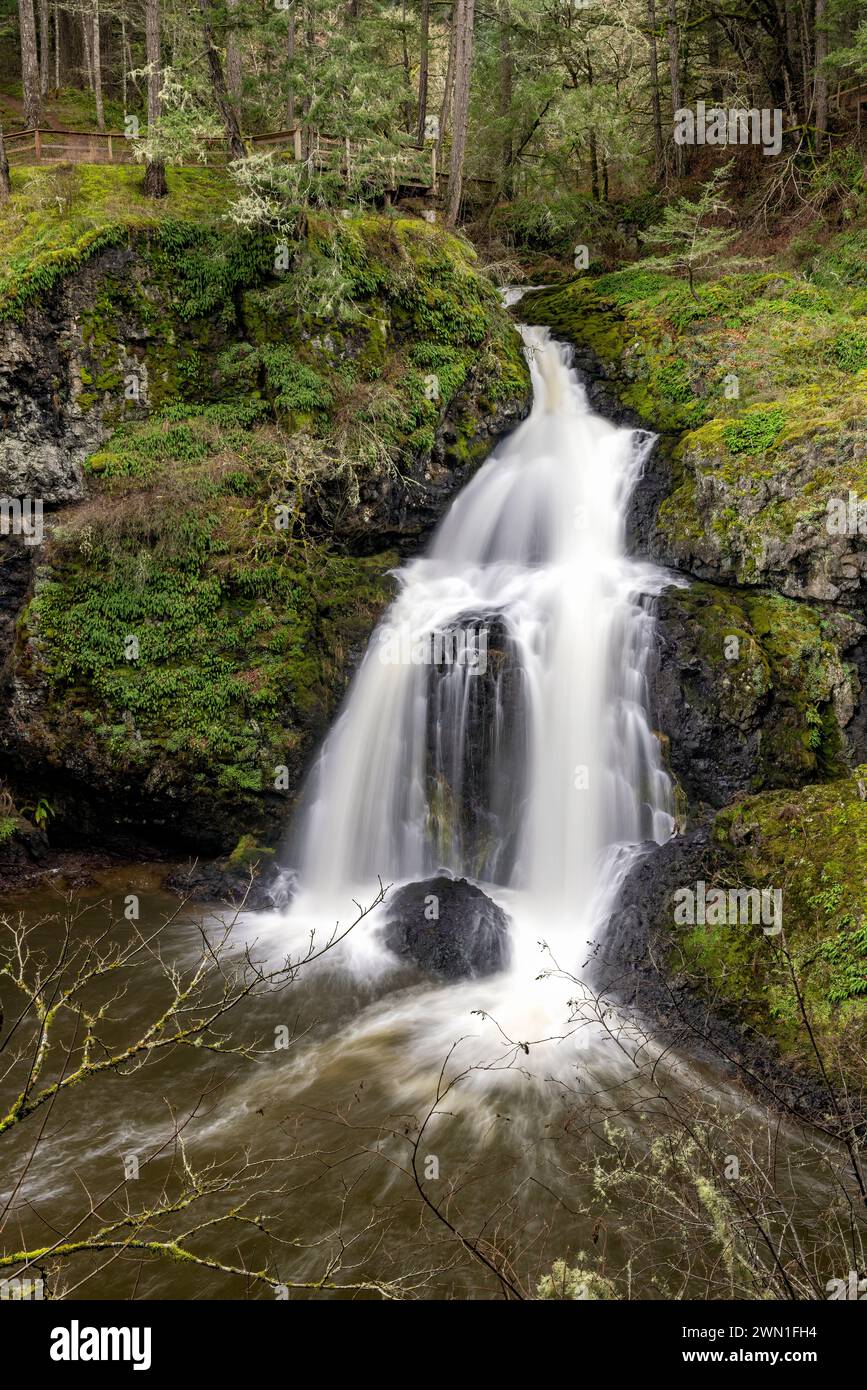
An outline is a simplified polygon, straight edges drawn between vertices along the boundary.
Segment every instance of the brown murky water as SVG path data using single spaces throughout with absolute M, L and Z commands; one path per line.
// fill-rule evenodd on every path
M 199 1228 L 184 1248 L 237 1269 L 266 1269 L 280 1282 L 321 1286 L 292 1290 L 290 1297 L 379 1297 L 379 1285 L 408 1296 L 503 1297 L 503 1283 L 484 1261 L 496 1264 L 510 1288 L 531 1296 L 555 1261 L 590 1262 L 613 1277 L 631 1260 L 631 1274 L 617 1284 L 619 1294 L 649 1298 L 704 1290 L 707 1276 L 726 1297 L 724 1262 L 693 1211 L 683 1213 L 680 1235 L 647 1208 L 645 1182 L 659 1166 L 660 1125 L 666 1117 L 656 1081 L 677 1105 L 694 1107 L 703 1093 L 728 1117 L 710 1142 L 765 1166 L 795 1205 L 799 1230 L 821 1279 L 834 1274 L 834 1259 L 823 1254 L 824 1218 L 839 1155 L 827 1161 L 704 1069 L 673 1058 L 658 1062 L 655 1082 L 627 1058 L 638 1046 L 610 1014 L 607 1029 L 575 1007 L 576 986 L 556 976 L 542 987 L 557 991 L 555 1004 L 515 1015 L 529 1031 L 515 1036 L 493 1009 L 524 1005 L 536 986 L 517 977 L 508 1000 L 488 984 L 434 985 L 375 956 L 375 926 L 369 921 L 293 979 L 260 984 L 219 1026 L 228 1046 L 260 1042 L 253 1058 L 179 1045 L 84 1080 L 0 1138 L 5 1248 L 48 1246 L 85 1237 L 119 1220 L 108 1248 L 67 1261 L 47 1253 L 37 1264 L 53 1292 L 95 1298 L 273 1298 L 268 1285 L 175 1259 L 153 1258 L 131 1244 Z M 111 941 L 133 940 L 133 926 L 122 918 L 128 893 L 140 896 L 139 933 L 151 942 L 129 969 L 83 992 L 90 1008 L 123 989 L 99 1031 L 109 1053 L 127 1047 L 167 1006 L 165 965 L 187 972 L 218 940 L 228 916 L 197 906 L 177 912 L 177 900 L 154 886 L 155 874 L 143 865 L 103 875 L 98 886 L 77 895 L 72 943 L 103 933 L 112 914 Z M 243 949 L 268 970 L 304 952 L 304 924 L 291 935 L 278 915 L 250 915 L 235 922 L 229 952 L 211 965 L 207 989 L 243 965 Z M 37 925 L 34 940 L 55 957 L 60 939 L 64 901 L 47 889 L 6 905 Z M 181 1198 L 181 1206 L 138 1230 L 136 1212 Z M 243 1192 L 227 1181 L 247 1164 L 266 1165 Z M 606 1174 L 619 1150 L 627 1176 L 606 1194 Z M 4 1101 L 20 1090 L 20 1068 L 4 1080 Z M 4 980 L 2 992 L 7 1022 L 15 1010 L 14 993 Z M 180 1134 L 194 1179 L 184 1176 Z M 174 920 L 151 940 L 154 928 L 173 912 Z M 190 1200 L 196 1180 L 210 1191 Z M 686 1260 L 683 1232 L 695 1243 Z M 193 1001 L 183 1020 L 201 1015 Z M 70 1040 L 69 1020 L 57 1032 Z M 552 963 L 540 952 L 539 972 Z

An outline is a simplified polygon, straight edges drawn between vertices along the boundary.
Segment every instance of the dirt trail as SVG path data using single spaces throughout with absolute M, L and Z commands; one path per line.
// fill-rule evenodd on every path
M 0 93 L 0 104 L 5 109 L 15 113 L 19 118 L 12 130 L 6 132 L 13 133 L 14 129 L 24 128 L 24 107 L 23 100 L 6 93 Z M 60 129 L 55 120 L 43 110 L 39 122 L 40 128 L 55 130 Z

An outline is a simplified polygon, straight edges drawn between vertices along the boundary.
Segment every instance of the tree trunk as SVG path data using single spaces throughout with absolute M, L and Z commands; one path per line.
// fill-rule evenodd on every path
M 86 76 L 88 88 L 92 92 L 94 88 L 92 53 L 92 28 L 86 11 L 81 12 L 81 27 Z
M 149 141 L 153 139 L 159 122 L 161 111 L 160 91 L 161 87 L 160 18 L 159 0 L 146 0 L 145 26 L 146 32 L 146 53 L 148 72 L 148 131 Z M 160 159 L 151 159 L 147 162 L 145 174 L 145 188 L 147 196 L 158 199 L 167 195 L 167 188 L 164 162 Z
M 592 125 L 589 132 L 589 156 L 591 179 L 591 194 L 593 201 L 600 202 L 599 175 L 597 141 L 595 129 Z M 592 95 L 594 83 L 594 74 L 589 46 L 586 51 L 586 74 L 589 91 Z
M 288 15 L 287 48 L 288 82 L 287 111 L 286 119 L 288 127 L 294 129 L 296 122 L 296 106 L 294 68 L 296 49 L 296 20 L 295 7 L 293 3 Z
M 507 198 L 511 198 L 514 192 L 513 147 L 511 124 L 513 85 L 513 62 L 511 46 L 510 18 L 508 12 L 508 0 L 499 0 L 499 115 L 502 126 L 501 154 L 503 165 L 502 193 Z
M 421 0 L 419 62 L 418 98 L 417 142 L 420 147 L 424 144 L 428 93 L 429 57 L 430 0 Z
M 128 85 L 127 76 L 128 71 L 127 62 L 127 42 L 125 10 L 122 5 L 120 14 L 121 26 L 121 37 L 120 41 L 122 77 L 121 88 L 122 107 L 125 115 L 127 110 L 127 89 Z
M 788 54 L 791 73 L 790 82 L 791 91 L 789 95 L 790 105 L 789 115 L 791 124 L 795 126 L 799 124 L 804 104 L 804 95 L 799 78 L 801 69 L 798 24 L 795 10 L 796 0 L 784 0 L 784 19 L 786 50 Z
M 663 177 L 665 165 L 665 153 L 662 126 L 660 88 L 658 70 L 658 50 L 656 30 L 656 13 L 655 0 L 648 0 L 648 19 L 649 33 L 651 98 L 656 168 L 655 173 L 656 181 Z
M 3 134 L 2 126 L 0 126 L 0 203 L 5 202 L 9 196 L 11 191 L 10 173 Z
M 670 78 L 672 117 L 681 107 L 679 37 L 676 0 L 667 0 L 667 23 L 666 27 Z M 682 176 L 685 164 L 683 147 L 675 142 L 674 147 L 674 171 L 676 176 Z
M 93 0 L 92 27 L 92 52 L 94 87 L 97 127 L 101 132 L 105 127 L 102 82 L 101 44 L 100 30 L 99 0 Z
M 223 71 L 222 63 L 214 41 L 213 28 L 208 0 L 198 0 L 206 52 L 214 99 L 222 118 L 232 159 L 243 159 L 246 153 L 241 135 L 236 113 L 230 100 Z
M 415 101 L 412 87 L 407 29 L 406 0 L 402 0 L 401 39 L 402 61 L 406 99 L 401 103 L 403 110 L 403 126 L 407 133 L 412 133 L 415 115 Z
M 240 103 L 242 79 L 240 48 L 237 30 L 233 25 L 230 16 L 230 27 L 227 34 L 226 47 L 226 71 L 228 90 L 237 109 Z M 239 0 L 227 0 L 227 8 L 230 13 L 237 10 Z
M 40 96 L 40 79 L 37 46 L 36 26 L 33 0 L 19 0 L 20 40 L 25 124 L 29 127 L 38 127 L 41 107 Z
M 816 149 L 824 148 L 826 143 L 828 112 L 828 79 L 824 64 L 828 51 L 828 37 L 826 27 L 826 0 L 815 0 L 815 57 L 814 122 L 816 133 Z
M 50 84 L 51 57 L 50 52 L 50 16 L 48 0 L 39 0 L 40 58 L 40 94 L 43 99 L 47 96 Z
M 60 23 L 59 0 L 54 0 L 53 12 L 54 32 L 54 86 L 55 90 L 60 90 Z
M 457 6 L 460 0 L 455 0 L 452 11 L 452 21 L 450 29 L 450 37 L 448 58 L 440 113 L 439 136 L 437 144 L 437 164 L 439 168 L 442 163 L 442 151 L 450 118 L 451 106 L 454 83 L 456 40 L 457 35 L 456 18 Z
M 723 100 L 723 92 L 720 74 L 720 52 L 718 23 L 714 17 L 710 16 L 707 20 L 707 38 L 708 64 L 711 71 L 710 84 L 710 94 L 715 104 L 720 105 Z
M 453 129 L 449 180 L 447 194 L 447 223 L 455 225 L 459 216 L 463 187 L 465 154 L 468 129 L 470 86 L 473 58 L 475 0 L 457 0 L 454 22 L 456 26 Z

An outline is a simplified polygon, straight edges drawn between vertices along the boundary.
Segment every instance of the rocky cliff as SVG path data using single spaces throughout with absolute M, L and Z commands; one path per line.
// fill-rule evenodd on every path
M 44 502 L 46 537 L 39 548 L 9 536 L 0 557 L 0 654 L 4 664 L 3 773 L 19 804 L 43 799 L 52 814 L 52 838 L 207 853 L 229 850 L 242 836 L 274 840 L 373 626 L 390 597 L 392 567 L 420 542 L 496 442 L 529 408 L 529 381 L 518 335 L 467 244 L 413 218 L 310 216 L 292 242 L 173 214 L 170 201 L 158 219 L 122 221 L 76 238 L 35 277 L 32 260 L 0 284 L 0 405 L 6 422 L 0 452 L 0 492 Z

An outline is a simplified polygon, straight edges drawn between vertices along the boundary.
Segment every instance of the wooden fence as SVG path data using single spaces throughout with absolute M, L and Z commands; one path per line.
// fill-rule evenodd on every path
M 117 131 L 86 132 L 57 129 L 31 128 L 5 135 L 9 163 L 14 166 L 71 163 L 130 164 L 135 162 L 132 139 Z M 334 138 L 296 127 L 280 131 L 243 137 L 249 154 L 264 150 L 282 151 L 294 160 L 307 162 L 313 170 L 338 170 L 347 180 L 365 159 L 366 143 Z M 395 153 L 380 157 L 378 172 L 390 189 L 403 187 L 425 191 L 435 190 L 443 176 L 438 169 L 436 144 L 423 148 L 407 143 Z M 209 137 L 201 142 L 203 154 L 191 167 L 225 165 L 230 158 L 225 139 L 221 137 Z

